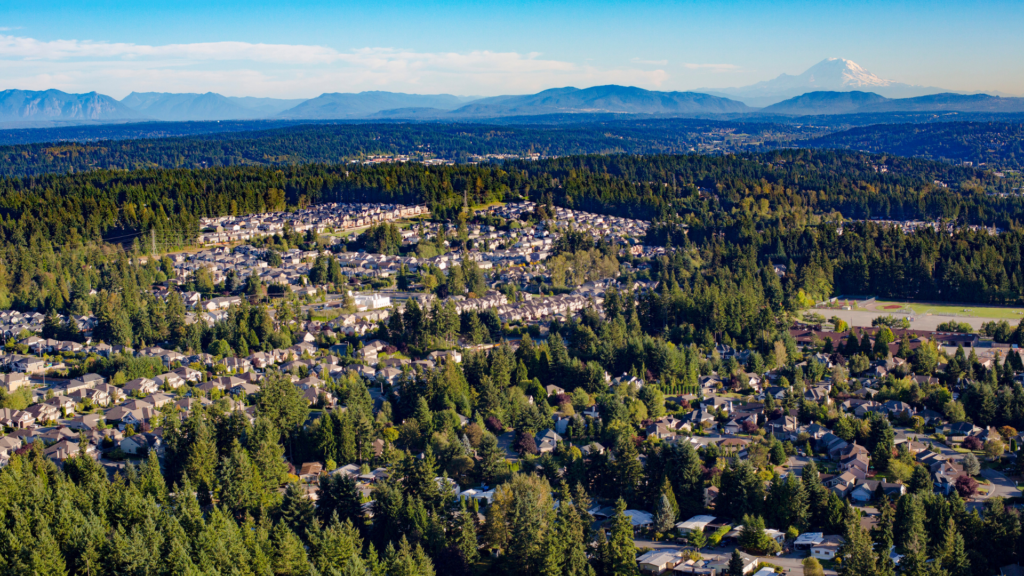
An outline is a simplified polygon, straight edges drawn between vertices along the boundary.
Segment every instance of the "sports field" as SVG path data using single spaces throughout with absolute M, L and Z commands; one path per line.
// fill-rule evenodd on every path
M 915 303 L 884 301 L 875 301 L 865 306 L 858 305 L 855 309 L 875 312 L 882 315 L 887 314 L 910 314 L 920 316 L 930 315 L 954 318 L 980 318 L 992 320 L 1005 320 L 1012 321 L 1024 318 L 1024 308 L 1018 307 L 1006 307 L 982 306 L 971 304 L 953 304 Z

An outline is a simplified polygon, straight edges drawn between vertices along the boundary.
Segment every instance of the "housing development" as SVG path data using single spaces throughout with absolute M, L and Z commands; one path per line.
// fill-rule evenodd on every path
M 161 474 L 196 488 L 195 497 L 236 514 L 261 514 L 259 506 L 240 498 L 236 481 L 215 471 L 259 458 L 269 468 L 257 471 L 295 535 L 311 517 L 346 525 L 373 541 L 393 523 L 408 523 L 406 505 L 453 507 L 460 567 L 512 552 L 518 499 L 530 498 L 536 515 L 581 532 L 560 545 L 595 562 L 626 562 L 608 573 L 752 574 L 841 568 L 851 554 L 872 554 L 876 573 L 907 568 L 939 554 L 946 566 L 969 562 L 960 531 L 971 522 L 986 523 L 1022 496 L 1012 478 L 1021 474 L 1016 453 L 1024 438 L 1013 425 L 1024 419 L 1024 367 L 1011 325 L 991 322 L 980 331 L 952 320 L 938 330 L 910 329 L 906 315 L 877 315 L 869 325 L 852 327 L 826 309 L 792 316 L 762 348 L 697 334 L 652 340 L 667 301 L 680 296 L 680 278 L 664 271 L 692 253 L 685 246 L 653 245 L 650 222 L 522 202 L 472 209 L 456 222 L 433 220 L 425 206 L 329 203 L 291 212 L 203 219 L 197 249 L 155 256 L 136 253 L 132 265 L 157 272 L 144 297 L 170 327 L 159 340 L 125 339 L 117 312 L 105 308 L 97 289 L 81 295 L 97 313 L 4 311 L 0 316 L 4 334 L 0 466 L 50 462 L 59 469 L 118 477 Z M 793 280 L 792 264 L 774 266 L 765 279 L 777 285 Z M 279 448 L 255 446 L 249 435 L 288 434 Z M 204 449 L 225 454 L 220 466 L 196 467 Z M 219 438 L 203 449 L 201 434 Z

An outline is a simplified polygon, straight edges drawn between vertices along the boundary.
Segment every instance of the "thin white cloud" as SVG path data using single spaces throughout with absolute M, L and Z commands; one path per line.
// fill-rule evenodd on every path
M 740 67 L 733 64 L 708 64 L 684 63 L 683 66 L 688 69 L 693 70 L 709 70 L 715 72 L 724 72 L 739 71 Z
M 325 92 L 379 89 L 428 93 L 487 94 L 520 93 L 558 86 L 618 83 L 658 88 L 668 77 L 664 71 L 631 68 L 606 69 L 546 58 L 539 53 L 496 52 L 484 50 L 465 52 L 424 52 L 393 48 L 371 47 L 342 51 L 323 46 L 224 42 L 174 44 L 158 46 L 85 40 L 45 40 L 0 34 L 0 67 L 4 86 L 29 89 L 56 88 L 68 91 L 100 91 L 119 96 L 132 91 L 214 91 L 232 95 L 252 95 L 307 98 Z

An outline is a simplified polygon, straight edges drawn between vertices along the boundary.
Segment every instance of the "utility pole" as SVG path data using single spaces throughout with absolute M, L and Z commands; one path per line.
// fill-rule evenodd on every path
M 155 228 L 151 230 L 151 237 L 152 253 L 155 258 L 157 252 L 156 249 L 156 235 Z

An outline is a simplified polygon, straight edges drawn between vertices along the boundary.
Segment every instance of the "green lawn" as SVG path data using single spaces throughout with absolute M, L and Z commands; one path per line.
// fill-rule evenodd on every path
M 968 317 L 1014 320 L 1019 320 L 1024 317 L 1024 308 L 1018 307 L 1006 307 L 984 306 L 970 304 L 952 305 L 940 305 L 929 303 L 913 303 L 882 301 L 878 301 L 872 312 L 877 312 L 881 315 L 896 312 L 910 312 L 920 315 L 930 314 L 949 315 L 956 315 Z M 885 306 L 900 305 L 900 309 L 885 310 Z

